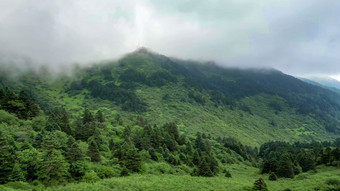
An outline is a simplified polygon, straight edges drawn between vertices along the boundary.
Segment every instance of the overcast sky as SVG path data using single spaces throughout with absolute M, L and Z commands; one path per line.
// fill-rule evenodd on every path
M 84 63 L 116 58 L 141 46 L 147 47 L 156 52 L 166 55 L 187 59 L 214 60 L 220 64 L 228 66 L 253 67 L 272 67 L 293 75 L 340 75 L 340 0 L 334 0 L 191 0 L 84 0 L 0 0 L 0 59 L 2 63 L 19 58 L 31 58 L 31 62 L 43 63 L 55 66 L 67 63 Z

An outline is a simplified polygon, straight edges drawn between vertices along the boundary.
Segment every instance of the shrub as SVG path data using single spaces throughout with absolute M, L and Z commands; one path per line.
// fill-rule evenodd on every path
M 326 182 L 327 185 L 340 186 L 340 180 L 338 179 L 327 179 Z
M 130 175 L 128 169 L 125 167 L 123 167 L 122 172 L 121 170 L 120 176 L 129 176 Z
M 16 181 L 14 182 L 10 182 L 4 185 L 7 187 L 20 190 L 28 190 L 32 189 L 31 185 L 26 182 Z
M 277 179 L 277 177 L 275 173 L 273 172 L 271 172 L 269 176 L 269 180 L 272 181 L 276 181 Z
M 100 165 L 100 166 L 95 169 L 96 174 L 102 179 L 106 178 L 117 177 L 120 175 L 119 172 L 115 172 L 113 168 L 112 167 Z
M 92 170 L 88 172 L 84 175 L 82 180 L 85 182 L 89 183 L 93 183 L 99 180 L 100 180 L 100 179 L 96 173 L 97 172 L 95 172 Z
M 225 177 L 230 178 L 232 177 L 231 173 L 228 171 L 225 172 Z
M 259 178 L 259 179 L 255 181 L 253 188 L 253 190 L 258 191 L 256 190 L 264 191 L 268 191 L 267 186 L 263 179 L 261 178 Z

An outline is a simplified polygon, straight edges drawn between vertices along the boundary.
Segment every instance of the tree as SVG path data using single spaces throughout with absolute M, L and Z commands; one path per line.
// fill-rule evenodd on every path
M 68 173 L 69 165 L 65 160 L 65 159 L 60 150 L 52 149 L 53 150 L 48 150 L 44 151 L 42 155 L 42 159 L 40 169 L 38 172 L 38 178 L 46 185 L 50 185 L 48 186 L 54 185 L 58 185 L 58 184 L 67 182 L 67 177 L 69 177 L 69 171 Z
M 11 182 L 18 181 L 24 181 L 26 180 L 24 176 L 24 174 L 18 163 L 17 162 L 14 166 L 12 171 L 9 177 L 9 181 L 13 181 Z
M 64 108 L 55 108 L 57 109 L 53 109 L 49 114 L 47 124 L 45 129 L 51 131 L 56 130 L 60 130 L 64 132 L 69 135 L 73 135 L 72 134 L 71 128 L 69 122 L 69 118 L 68 114 Z
M 253 190 L 255 190 L 258 191 L 256 190 L 263 191 L 268 191 L 267 186 L 263 179 L 261 178 L 259 178 L 259 179 L 255 181 L 253 188 Z
M 331 152 L 331 148 L 327 147 L 323 152 L 321 157 L 321 161 L 322 163 L 327 165 L 330 161 L 331 156 L 330 158 Z
M 283 154 L 280 161 L 279 162 L 278 168 L 277 170 L 277 174 L 279 177 L 294 178 L 294 173 L 293 168 L 294 168 L 293 164 L 291 160 L 287 155 Z
M 96 129 L 96 127 L 95 123 L 91 122 L 83 124 L 81 121 L 77 121 L 75 124 L 75 138 L 79 140 L 86 141 L 87 141 L 89 137 L 91 137 L 94 133 Z
M 269 175 L 269 180 L 274 181 L 278 180 L 277 179 L 277 177 L 275 173 L 273 172 L 272 171 Z
M 163 128 L 165 129 L 165 130 L 170 136 L 174 141 L 178 142 L 179 140 L 179 132 L 176 124 L 174 123 L 166 123 Z
M 200 176 L 210 177 L 214 176 L 214 175 L 209 166 L 208 162 L 204 159 L 198 164 L 197 168 L 198 170 L 197 169 L 197 174 L 195 175 Z
M 197 138 L 196 136 L 195 144 L 196 148 L 200 151 L 206 151 L 206 147 L 203 140 L 202 135 L 201 133 L 197 133 Z
M 11 173 L 15 163 L 15 150 L 8 142 L 7 138 L 0 130 L 0 183 L 3 184 L 7 182 L 8 180 L 8 178 Z
M 139 172 L 141 169 L 141 157 L 136 147 L 130 142 L 124 142 L 124 143 L 118 146 L 114 153 L 114 156 L 118 159 L 121 166 L 125 167 L 129 170 L 133 172 Z
M 74 162 L 70 163 L 70 166 L 69 171 L 73 179 L 74 178 L 76 180 L 80 180 L 86 173 L 88 169 L 88 168 L 87 164 L 83 161 L 76 161 L 78 162 Z
M 102 123 L 106 121 L 105 120 L 103 114 L 99 109 L 96 114 L 95 119 L 98 123 Z
M 66 159 L 70 162 L 72 163 L 75 162 L 83 160 L 83 154 L 78 145 L 75 141 L 73 137 L 69 137 L 68 144 L 67 142 L 68 147 L 68 151 L 66 153 Z
M 34 148 L 30 148 L 19 152 L 17 152 L 17 160 L 27 180 L 32 181 L 36 179 L 37 179 L 37 172 L 39 169 L 41 158 L 40 159 L 41 154 Z
M 24 106 L 24 110 L 20 111 L 20 116 L 25 119 L 30 119 L 38 115 L 39 113 L 39 108 L 38 106 L 33 100 L 25 91 L 21 91 L 19 94 L 19 100 L 21 100 L 23 102 Z
M 83 115 L 82 121 L 84 125 L 88 123 L 90 123 L 94 121 L 94 119 L 92 113 L 90 112 L 88 108 L 85 108 Z
M 100 154 L 98 147 L 95 141 L 93 140 L 92 140 L 89 145 L 89 146 L 87 154 L 91 159 L 92 162 L 99 162 L 101 161 Z
M 303 172 L 306 172 L 310 170 L 315 170 L 315 162 L 312 155 L 310 154 L 306 154 L 308 153 L 304 154 L 300 160 L 299 164 L 300 164 L 301 167 Z

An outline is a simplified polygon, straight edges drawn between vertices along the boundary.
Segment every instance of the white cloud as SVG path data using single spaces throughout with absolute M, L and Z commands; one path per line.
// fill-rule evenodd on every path
M 1 0 L 0 5 L 0 51 L 2 55 L 11 55 L 29 57 L 38 62 L 57 66 L 61 64 L 76 62 L 89 62 L 115 58 L 140 46 L 146 46 L 157 52 L 167 55 L 184 58 L 214 60 L 223 65 L 246 67 L 274 67 L 288 73 L 300 75 L 313 74 L 340 75 L 339 56 L 340 6 L 340 2 L 335 0 L 324 1 L 310 0 L 268 0 L 264 1 L 242 0 L 211 0 L 207 1 L 199 0 L 175 0 L 171 1 L 151 0 L 126 0 L 122 1 L 102 0 L 95 1 L 59 0 L 44 1 L 34 0 Z

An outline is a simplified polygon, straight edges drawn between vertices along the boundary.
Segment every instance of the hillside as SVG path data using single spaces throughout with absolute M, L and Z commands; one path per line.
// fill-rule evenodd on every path
M 133 116 L 142 116 L 150 123 L 159 125 L 169 121 L 174 122 L 178 125 L 181 131 L 193 135 L 200 131 L 215 137 L 234 137 L 249 145 L 258 145 L 271 140 L 294 141 L 331 140 L 339 136 L 340 95 L 332 91 L 306 83 L 293 77 L 274 70 L 263 70 L 259 69 L 245 70 L 230 68 L 222 68 L 213 63 L 202 63 L 171 58 L 151 52 L 145 49 L 141 49 L 126 55 L 119 60 L 102 62 L 89 67 L 76 68 L 72 77 L 64 75 L 52 80 L 48 78 L 48 74 L 27 73 L 13 81 L 3 75 L 0 82 L 3 87 L 7 86 L 16 91 L 25 90 L 37 100 L 39 107 L 46 111 L 54 107 L 62 106 L 73 115 L 77 115 L 86 107 L 93 111 L 102 110 L 108 118 L 114 117 L 117 113 L 126 118 Z
M 299 190 L 303 188 L 326 191 L 339 188 L 338 171 L 340 164 L 339 110 L 340 106 L 340 95 L 327 89 L 309 84 L 278 71 L 263 69 L 242 70 L 233 68 L 222 68 L 213 63 L 204 63 L 169 58 L 144 49 L 140 49 L 114 61 L 102 62 L 85 67 L 75 67 L 71 75 L 63 73 L 55 75 L 46 68 L 19 71 L 13 67 L 1 67 L 0 76 L 0 190 L 99 190 L 188 190 L 196 188 L 216 190 L 261 190 L 268 185 L 269 189 L 290 188 Z M 176 184 L 179 180 L 184 180 L 190 184 Z

